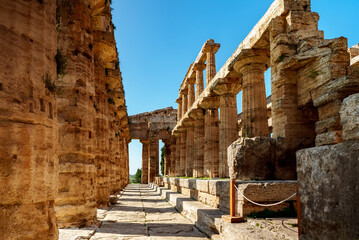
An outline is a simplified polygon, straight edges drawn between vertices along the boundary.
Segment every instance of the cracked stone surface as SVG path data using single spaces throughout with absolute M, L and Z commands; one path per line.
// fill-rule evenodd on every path
M 117 203 L 107 211 L 103 210 L 97 212 L 103 217 L 98 219 L 103 222 L 100 227 L 96 229 L 87 230 L 83 229 L 60 229 L 60 240 L 75 240 L 80 239 L 103 240 L 152 239 L 150 240 L 165 239 L 174 239 L 179 240 L 184 239 L 193 240 L 208 239 L 205 235 L 198 230 L 191 221 L 176 211 L 167 201 L 163 199 L 151 188 L 147 185 L 141 184 L 133 184 L 127 186 Z

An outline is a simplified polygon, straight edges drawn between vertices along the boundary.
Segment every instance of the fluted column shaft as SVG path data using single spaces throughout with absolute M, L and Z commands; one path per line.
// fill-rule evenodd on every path
M 170 169 L 169 174 L 171 176 L 175 176 L 176 174 L 176 150 L 177 152 L 176 147 L 176 140 L 174 136 L 172 136 L 171 145 L 171 150 L 170 163 L 171 161 L 170 165 Z
M 202 92 L 203 92 L 204 88 L 203 75 L 203 71 L 206 67 L 206 65 L 202 64 L 197 64 L 195 65 L 196 77 L 196 89 L 195 98 L 197 99 Z
M 198 108 L 195 121 L 194 134 L 195 158 L 194 156 L 193 178 L 194 177 L 203 177 L 204 156 L 204 119 L 203 110 Z
M 193 165 L 195 149 L 194 146 L 194 121 L 192 121 L 186 124 L 188 125 L 187 127 L 186 142 L 186 176 L 188 177 L 192 177 L 193 175 Z
M 182 94 L 182 117 L 184 116 L 187 111 L 188 105 L 188 99 L 187 90 L 186 92 Z
M 204 177 L 218 177 L 219 161 L 219 133 L 218 120 L 219 122 L 218 115 L 218 109 L 217 108 L 213 109 L 206 109 L 205 116 L 205 122 L 204 145 Z
M 181 97 L 175 101 L 178 103 L 177 116 L 177 121 L 180 121 L 182 117 L 182 97 Z
M 266 97 L 264 77 L 264 73 L 266 69 L 265 64 L 252 64 L 243 67 L 241 71 L 243 75 L 243 95 L 242 99 L 243 117 L 243 133 L 244 137 L 249 137 L 262 136 L 269 137 L 269 132 L 267 116 L 267 110 Z
M 187 110 L 192 106 L 195 100 L 195 93 L 194 88 L 195 80 L 193 79 L 189 79 L 188 86 L 188 103 Z
M 184 131 L 180 133 L 180 161 L 179 172 L 180 176 L 185 176 L 186 164 L 186 135 L 187 135 L 186 131 Z
M 210 51 L 208 52 L 207 53 L 207 58 L 206 75 L 206 87 L 209 84 L 216 74 L 215 54 L 215 52 L 211 51 Z
M 147 184 L 148 182 L 148 161 L 149 157 L 148 153 L 149 149 L 148 144 L 149 146 L 149 140 L 141 140 L 139 141 L 143 144 L 142 149 L 142 164 L 141 179 L 141 183 L 143 184 Z
M 181 134 L 179 134 L 176 139 L 176 143 L 175 164 L 176 168 L 175 166 L 175 176 L 180 176 L 181 174 L 181 165 L 180 167 L 181 163 Z
M 229 173 L 227 157 L 227 149 L 238 137 L 238 125 L 237 106 L 236 95 L 233 93 L 229 93 L 220 96 L 220 112 L 219 135 L 219 146 L 220 150 L 219 171 L 219 177 L 228 177 Z
M 149 149 L 148 172 L 148 182 L 154 182 L 156 177 L 158 176 L 158 171 L 159 153 L 159 144 L 158 140 L 159 139 L 151 138 L 149 142 L 148 149 Z

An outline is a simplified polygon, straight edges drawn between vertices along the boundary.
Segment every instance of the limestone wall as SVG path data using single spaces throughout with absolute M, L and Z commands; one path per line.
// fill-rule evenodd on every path
M 49 87 L 50 82 L 56 81 L 56 67 L 55 58 L 57 46 L 56 33 L 56 1 L 15 1 L 0 1 L 0 108 L 0 239 L 57 239 L 58 232 L 54 207 L 55 197 L 57 193 L 58 171 L 58 158 L 56 153 L 58 132 L 56 106 L 57 104 L 53 93 Z M 43 83 L 46 78 L 48 84 Z

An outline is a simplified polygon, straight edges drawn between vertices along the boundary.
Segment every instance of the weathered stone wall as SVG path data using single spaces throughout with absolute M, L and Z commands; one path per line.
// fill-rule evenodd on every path
M 47 79 L 47 84 L 56 80 L 56 69 L 55 58 L 57 45 L 56 34 L 56 1 L 15 1 L 0 1 L 0 116 L 0 239 L 57 239 L 58 233 L 54 207 L 55 197 L 57 193 L 58 171 L 58 158 L 56 153 L 58 129 L 55 97 L 43 80 Z
M 94 83 L 93 48 L 93 37 L 91 33 L 91 9 L 88 8 L 89 0 L 79 1 L 75 0 L 71 1 L 66 1 L 58 0 L 57 5 L 58 39 L 58 51 L 67 61 L 66 75 L 61 79 L 63 86 L 63 92 L 57 96 L 58 107 L 59 139 L 59 145 L 58 150 L 60 171 L 59 174 L 59 188 L 58 195 L 56 199 L 56 211 L 59 227 L 82 226 L 96 223 L 95 184 L 94 143 L 95 136 L 94 129 L 94 119 L 95 111 L 93 105 L 93 99 L 95 94 Z
M 359 121 L 359 94 L 355 94 L 345 99 L 341 105 L 340 117 L 343 128 L 343 138 L 345 142 L 333 145 L 311 148 L 303 150 L 297 152 L 297 164 L 299 191 L 301 201 L 302 215 L 301 227 L 302 231 L 301 239 L 357 239 L 359 235 L 358 226 L 359 193 L 358 189 L 359 181 L 358 177 L 359 173 Z

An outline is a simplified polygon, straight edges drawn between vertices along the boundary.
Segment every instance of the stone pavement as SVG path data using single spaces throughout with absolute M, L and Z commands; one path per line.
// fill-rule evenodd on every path
M 190 240 L 209 239 L 195 227 L 193 223 L 175 210 L 167 201 L 162 199 L 156 192 L 147 185 L 136 184 L 132 184 L 127 186 L 124 192 L 121 196 L 118 202 L 107 211 L 99 211 L 99 219 L 103 218 L 100 228 L 87 230 L 83 229 L 79 230 L 73 229 L 60 229 L 60 240 L 90 239 L 91 240 L 117 240 L 132 239 L 136 240 L 145 239 L 161 239 L 165 240 L 170 239 L 179 239 Z

